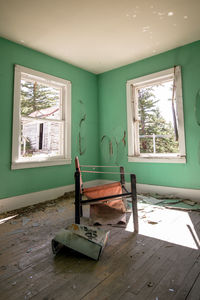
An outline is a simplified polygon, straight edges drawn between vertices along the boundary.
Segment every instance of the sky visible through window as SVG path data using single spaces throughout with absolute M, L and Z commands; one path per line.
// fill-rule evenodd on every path
M 173 125 L 172 106 L 171 100 L 172 98 L 172 94 L 173 82 L 172 80 L 167 82 L 161 84 L 161 85 L 152 86 L 153 88 L 153 92 L 156 98 L 157 99 L 159 100 L 156 105 L 159 109 L 163 118 L 167 121 L 165 122 L 171 122 Z
M 139 131 L 140 149 L 140 153 L 176 153 L 179 151 L 178 146 L 178 141 L 175 140 L 175 136 L 173 114 L 172 106 L 173 88 L 173 80 L 168 80 L 149 86 L 149 85 L 142 87 L 138 89 L 139 113 Z

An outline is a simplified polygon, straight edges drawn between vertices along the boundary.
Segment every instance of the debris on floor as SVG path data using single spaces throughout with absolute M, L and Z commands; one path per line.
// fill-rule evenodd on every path
M 147 220 L 148 223 L 154 225 L 159 223 L 156 221 L 151 220 Z
M 169 200 L 170 199 L 167 199 L 163 202 L 165 203 L 159 203 L 158 205 L 164 206 L 165 208 L 172 209 L 176 209 L 188 211 L 200 211 L 200 204 L 195 202 L 194 203 L 193 205 L 189 204 L 184 201 L 187 201 L 183 199 L 178 201 L 178 199 L 176 199 L 177 201 L 176 203 L 171 201 L 171 204 Z
M 12 220 L 14 218 L 18 216 L 16 215 L 12 216 L 10 216 L 5 218 L 1 218 L 0 220 L 0 224 L 6 223 L 6 222 L 10 221 L 10 224 L 16 224 L 16 221 Z
M 93 226 L 89 226 L 76 224 L 70 224 L 66 229 L 62 229 L 57 233 L 55 237 L 52 241 L 52 249 L 54 254 L 57 254 L 63 246 L 72 249 L 89 257 L 95 260 L 98 260 L 104 247 L 105 247 L 108 237 L 109 231 L 98 228 Z
M 139 194 L 137 195 L 138 199 L 138 203 L 150 204 L 149 211 L 145 210 L 145 213 L 153 211 L 153 207 L 151 206 L 155 205 L 157 207 L 161 207 L 171 209 L 177 209 L 189 211 L 193 210 L 194 211 L 200 211 L 200 203 L 187 199 L 185 199 L 179 198 L 173 195 L 168 195 L 148 194 Z M 131 200 L 127 198 L 127 211 L 131 211 Z M 139 205 L 138 210 L 139 211 L 144 210 L 144 208 L 140 206 Z M 144 214 L 143 217 L 144 219 Z
M 150 204 L 154 205 L 159 203 L 162 202 L 162 199 L 157 199 L 151 196 L 147 196 L 149 197 L 142 195 L 138 195 L 138 200 L 144 203 Z
M 32 219 L 25 217 L 23 217 L 22 220 L 22 225 L 24 226 Z
M 187 200 L 182 201 L 186 204 L 193 206 L 197 203 L 193 202 L 195 201 Z
M 153 283 L 152 282 L 148 282 L 147 285 L 149 287 L 153 287 Z
M 25 216 L 29 215 L 34 212 L 39 211 L 43 211 L 47 208 L 50 208 L 58 205 L 58 203 L 62 203 L 62 200 L 69 200 L 73 198 L 74 198 L 74 192 L 67 192 L 63 195 L 61 196 L 56 199 L 50 200 L 32 205 L 25 207 L 3 213 L 0 213 L 0 219 L 7 218 L 11 216 L 16 215 L 13 217 L 20 218 L 21 216 Z M 12 224 L 15 224 L 15 221 L 13 220 L 9 221 L 14 223 Z
M 28 253 L 30 253 L 32 250 L 32 248 L 31 248 L 26 251 Z
M 159 210 L 171 209 L 185 211 L 200 211 L 200 203 L 187 199 L 178 198 L 172 195 L 169 195 L 161 196 L 157 194 L 139 194 L 138 196 L 137 194 L 138 200 L 138 211 L 139 219 L 145 223 L 147 223 L 151 225 L 156 225 L 162 221 Z M 131 199 L 127 198 L 127 212 L 131 212 L 132 210 L 132 204 Z M 158 196 L 158 199 L 154 198 Z
M 39 225 L 39 223 L 35 222 L 35 224 L 34 222 L 32 226 L 34 227 L 38 227 Z

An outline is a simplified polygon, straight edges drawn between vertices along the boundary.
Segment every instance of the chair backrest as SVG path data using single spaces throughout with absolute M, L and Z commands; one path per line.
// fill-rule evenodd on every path
M 80 174 L 80 190 L 82 194 L 83 184 L 81 172 L 79 160 L 78 156 L 76 156 L 75 159 L 75 164 L 76 172 L 77 170 Z

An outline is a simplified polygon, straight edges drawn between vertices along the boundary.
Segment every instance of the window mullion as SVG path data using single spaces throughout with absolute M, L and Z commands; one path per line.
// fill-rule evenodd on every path
M 22 120 L 27 120 L 34 121 L 34 120 L 38 122 L 53 122 L 60 123 L 64 123 L 64 120 L 55 119 L 43 118 L 30 117 L 26 116 L 27 117 L 22 116 L 21 119 Z
M 140 152 L 139 147 L 139 126 L 138 109 L 138 99 L 137 90 L 134 85 L 131 85 L 131 97 L 132 101 L 133 117 L 134 135 L 134 154 L 135 156 L 139 156 Z
M 21 144 L 21 133 L 20 114 L 20 91 L 21 75 L 20 68 L 17 66 L 15 69 L 15 73 L 14 92 L 14 102 L 15 104 L 13 108 L 13 137 L 12 144 L 13 142 L 12 151 L 12 157 L 13 161 L 16 161 L 18 158 L 20 154 Z
M 182 88 L 181 71 L 181 67 L 179 66 L 178 65 L 175 69 L 175 77 L 176 95 L 176 107 L 178 123 L 179 142 L 180 155 L 183 156 L 185 156 L 185 145 L 184 126 L 184 117 L 183 112 L 182 93 Z

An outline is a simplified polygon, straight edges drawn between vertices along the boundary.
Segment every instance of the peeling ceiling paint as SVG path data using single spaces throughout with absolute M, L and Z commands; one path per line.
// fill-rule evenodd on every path
M 33 1 L 17 0 L 0 0 L 0 35 L 6 38 L 62 60 L 97 74 L 104 72 L 171 49 L 200 39 L 200 35 L 199 16 L 200 6 L 199 0 L 125 0 L 103 0 L 99 1 L 95 0 L 37 0 Z

